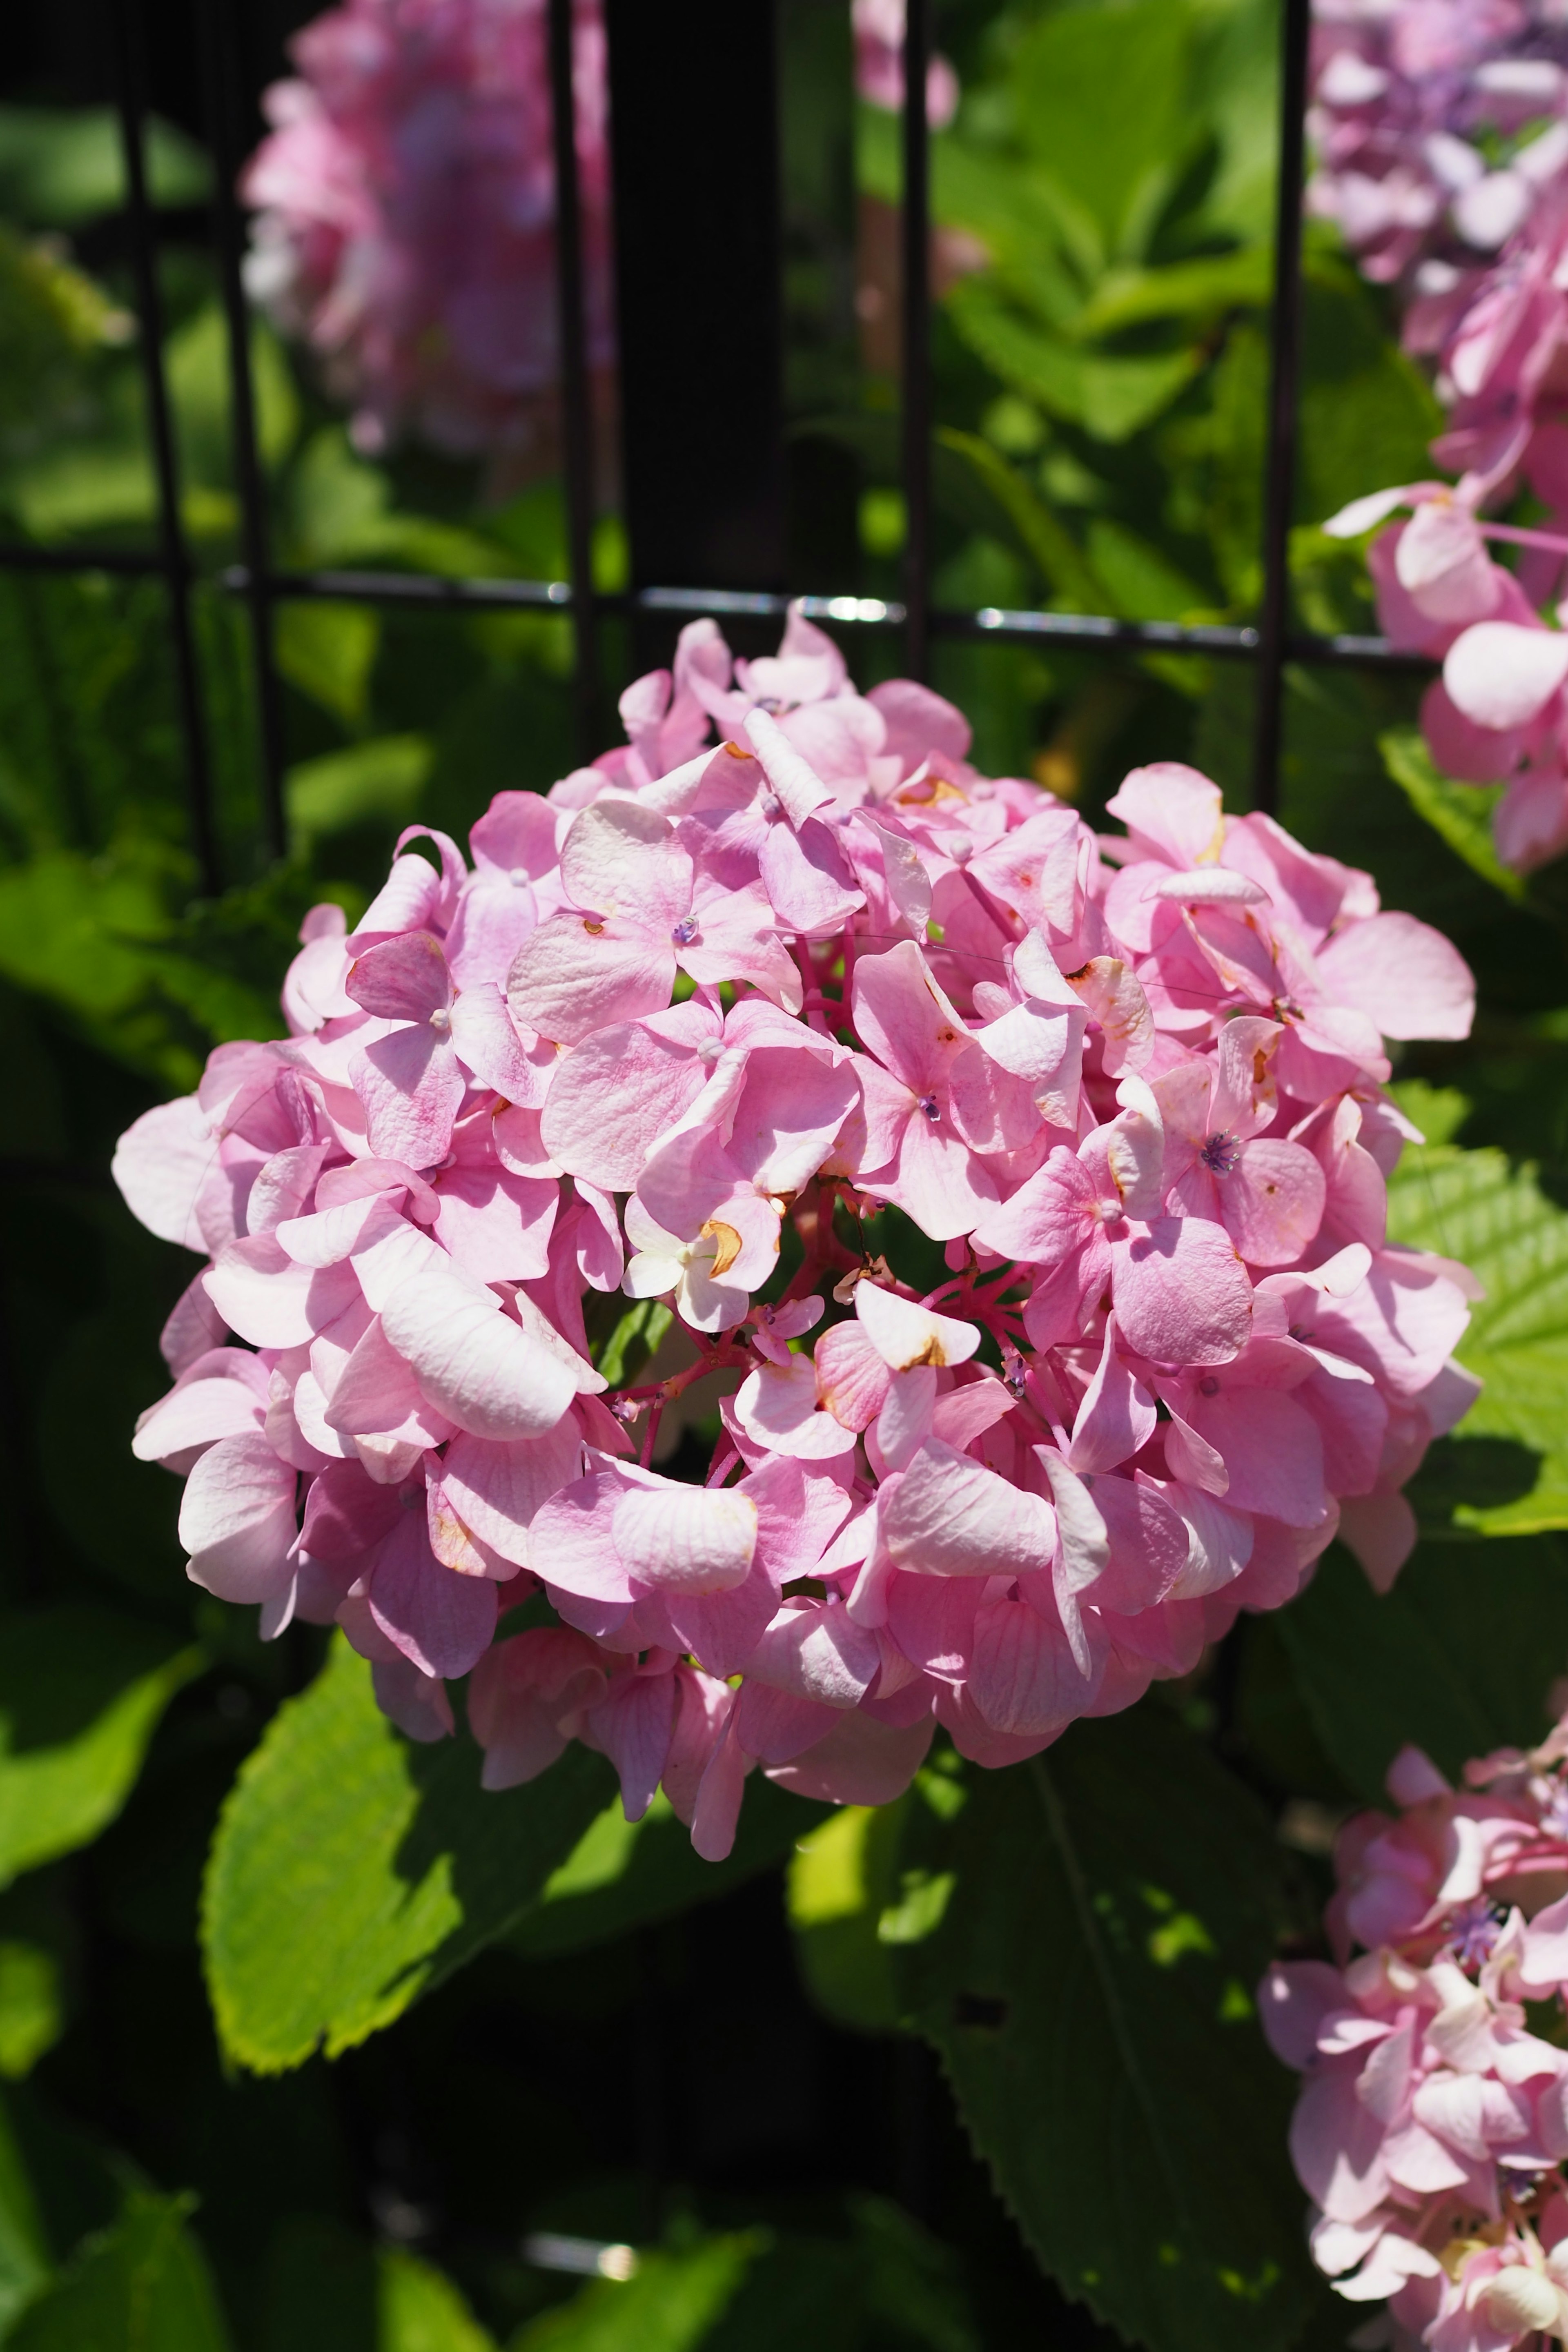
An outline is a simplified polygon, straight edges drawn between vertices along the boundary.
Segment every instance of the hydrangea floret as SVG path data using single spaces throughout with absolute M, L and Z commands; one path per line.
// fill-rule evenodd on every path
M 186 1477 L 180 1528 L 195 1582 L 261 1612 L 262 1632 L 335 1620 L 371 1663 L 382 1706 L 416 1739 L 452 1730 L 447 1683 L 463 1676 L 489 1787 L 528 1780 L 579 1738 L 613 1759 L 633 1818 L 661 1787 L 705 1855 L 725 1853 L 752 1769 L 812 1796 L 879 1803 L 906 1786 L 939 1725 L 976 1762 L 999 1766 L 1191 1669 L 1237 1615 L 1289 1600 L 1338 1528 L 1385 1586 L 1414 1540 L 1402 1484 L 1476 1388 L 1451 1356 L 1468 1318 L 1464 1269 L 1386 1239 L 1384 1178 L 1413 1130 L 1387 1093 L 1386 1039 L 1467 1034 L 1473 983 L 1451 944 L 1263 814 L 1226 817 L 1216 785 L 1176 762 L 1135 771 L 1110 803 L 1126 831 L 1103 838 L 1037 784 L 978 773 L 961 712 L 907 679 L 857 692 L 836 645 L 794 611 L 776 656 L 736 660 L 710 620 L 686 628 L 674 661 L 622 696 L 627 742 L 540 794 L 502 792 L 459 847 L 414 826 L 353 932 L 335 906 L 313 910 L 284 986 L 287 1039 L 217 1047 L 196 1095 L 150 1111 L 121 1139 L 115 1173 L 142 1221 L 204 1258 L 163 1339 L 175 1385 L 142 1419 L 134 1448 Z M 612 1384 L 589 1343 L 620 1291 L 669 1328 L 644 1378 Z M 719 1400 L 720 1437 L 690 1483 L 658 1466 L 696 1384 Z
M 1309 200 L 1338 223 L 1368 277 L 1394 285 L 1402 304 L 1405 349 L 1430 363 L 1448 419 L 1431 456 L 1457 482 L 1436 479 L 1370 493 L 1327 523 L 1330 533 L 1353 538 L 1407 506 L 1410 519 L 1382 532 L 1368 551 L 1382 628 L 1395 645 L 1444 663 L 1422 706 L 1422 727 L 1436 763 L 1458 782 L 1508 784 L 1493 817 L 1497 848 L 1505 864 L 1525 872 L 1568 848 L 1568 734 L 1562 689 L 1568 667 L 1560 602 L 1568 551 L 1568 420 L 1563 402 L 1568 337 L 1568 12 L 1553 0 L 1398 0 L 1369 8 L 1360 0 L 1319 0 L 1314 14 L 1312 129 L 1318 161 Z M 1527 528 L 1484 518 L 1526 490 L 1540 509 Z M 1512 544 L 1512 569 L 1489 555 L 1487 541 Z
M 1568 2338 L 1568 1716 L 1535 1750 L 1501 1750 L 1467 1765 L 1458 1790 L 1414 1747 L 1396 1757 L 1386 1783 L 1397 1813 L 1360 1813 L 1340 1832 L 1327 1926 L 1334 1959 L 1277 1963 L 1259 1991 L 1264 2023 L 1276 2053 L 1304 2074 L 1289 2141 L 1297 2173 L 1312 2200 L 1311 2253 L 1344 2298 L 1384 2307 L 1352 2342 L 1405 2352 L 1507 2352 Z
M 549 438 L 558 365 L 554 259 L 554 187 L 546 0 L 347 0 L 296 34 L 289 47 L 298 75 L 270 87 L 262 102 L 272 128 L 245 171 L 241 194 L 255 209 L 246 286 L 282 331 L 310 344 L 335 394 L 350 404 L 354 442 L 372 454 L 410 430 L 458 455 L 504 450 L 521 458 Z M 598 0 L 575 0 L 574 75 L 584 252 L 584 296 L 591 364 L 602 369 L 612 357 L 605 46 Z

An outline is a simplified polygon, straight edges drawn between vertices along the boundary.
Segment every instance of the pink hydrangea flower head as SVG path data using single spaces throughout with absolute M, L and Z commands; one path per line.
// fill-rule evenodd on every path
M 311 345 L 334 392 L 352 405 L 354 440 L 370 451 L 411 430 L 456 453 L 525 450 L 544 430 L 558 367 L 553 261 L 554 187 L 545 0 L 350 0 L 311 22 L 290 44 L 299 78 L 274 85 L 263 101 L 272 128 L 246 169 L 241 193 L 255 211 L 246 283 L 279 328 Z M 611 354 L 604 36 L 596 0 L 577 0 L 574 74 L 590 356 L 601 367 Z
M 1240 1612 L 1289 1601 L 1337 1529 L 1385 1585 L 1415 1538 L 1401 1485 L 1474 1391 L 1451 1358 L 1468 1313 L 1457 1269 L 1385 1241 L 1384 1180 L 1407 1130 L 1384 1093 L 1388 1037 L 1463 1035 L 1474 992 L 1452 947 L 1264 817 L 1228 818 L 1210 781 L 1173 763 L 1128 776 L 1112 805 L 1126 832 L 1101 839 L 1036 784 L 979 773 L 960 713 L 907 680 L 857 693 L 837 647 L 795 612 L 776 656 L 737 663 L 710 621 L 622 698 L 629 741 L 541 796 L 503 793 L 459 846 L 412 827 L 358 927 L 317 908 L 284 985 L 287 1039 L 216 1048 L 196 1095 L 147 1113 L 121 1141 L 115 1174 L 142 1222 L 204 1261 L 163 1335 L 174 1386 L 137 1431 L 136 1451 L 185 1478 L 180 1528 L 193 1579 L 279 1631 L 294 1614 L 338 1625 L 372 1664 L 379 1703 L 413 1738 L 449 1736 L 449 1681 L 472 1675 L 468 1712 L 492 1788 L 529 1780 L 576 1738 L 610 1759 L 634 1819 L 661 1787 L 705 1855 L 725 1853 L 753 1769 L 806 1794 L 879 1804 L 907 1785 L 939 1727 L 980 1764 L 1008 1762 L 1192 1666 Z M 1367 1850 L 1357 1915 L 1426 1915 L 1453 1880 L 1446 1839 L 1481 1837 L 1489 1859 L 1468 1900 L 1529 1873 L 1511 1782 Z M 612 1387 L 591 1338 L 653 1305 L 666 1331 L 654 1362 Z M 698 1460 L 688 1412 L 718 1409 L 718 1446 Z M 497 1643 L 502 1611 L 529 1598 L 539 1622 Z
M 1344 1824 L 1334 1853 L 1338 1885 L 1326 1921 L 1336 1960 L 1276 1964 L 1259 1990 L 1264 2029 L 1276 2053 L 1304 2076 L 1289 2143 L 1296 2171 L 1313 2201 L 1312 2255 L 1349 2301 L 1387 2304 L 1388 2343 L 1444 2352 L 1500 2352 L 1568 2336 L 1568 2063 L 1560 2030 L 1568 1982 L 1568 1717 L 1533 1751 L 1504 1750 L 1469 1764 L 1457 1790 L 1416 1748 L 1403 1749 L 1387 1776 L 1397 1814 L 1363 1813 Z

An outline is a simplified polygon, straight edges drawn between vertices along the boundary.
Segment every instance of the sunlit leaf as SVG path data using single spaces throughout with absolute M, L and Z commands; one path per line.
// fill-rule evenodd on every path
M 515 1922 L 604 1809 L 614 1782 L 604 1760 L 575 1746 L 538 1781 L 495 1795 L 480 1790 L 479 1751 L 466 1736 L 425 1748 L 412 1744 L 375 1709 L 368 1667 L 339 1636 L 317 1682 L 281 1708 L 241 1771 L 223 1813 L 209 1859 L 203 1899 L 203 1939 L 209 1989 L 221 2037 L 231 2056 L 259 2074 L 298 2066 L 320 2045 L 332 2056 L 384 2026 Z
M 1388 1186 L 1391 1237 L 1460 1261 L 1486 1286 L 1458 1352 L 1461 1361 L 1484 1381 L 1480 1395 L 1454 1435 L 1435 1449 L 1415 1492 L 1424 1518 L 1493 1534 L 1523 1534 L 1568 1526 L 1568 1214 L 1542 1193 L 1531 1167 L 1513 1169 L 1501 1151 L 1433 1145 L 1407 1149 Z
M 1493 845 L 1489 819 L 1502 791 L 1500 786 L 1479 787 L 1453 781 L 1437 769 L 1425 740 L 1416 729 L 1386 731 L 1378 740 L 1387 770 L 1417 811 L 1459 856 L 1477 873 L 1512 900 L 1522 901 L 1527 894 L 1523 877 L 1502 865 Z
M 1109 1721 L 1078 1723 L 1049 1754 L 1007 1771 L 967 1773 L 959 1809 L 912 1798 L 899 1864 L 904 1874 L 953 1882 L 929 1930 L 894 1944 L 905 2011 L 940 2051 L 968 2129 L 1031 2247 L 1068 2294 L 1152 2352 L 1268 2352 L 1293 2342 L 1308 2308 L 1300 2207 L 1283 2148 L 1289 2083 L 1269 2069 L 1249 1994 L 1272 1948 L 1281 1860 L 1268 1821 L 1248 1792 L 1156 1701 Z
M 202 1652 L 189 1647 L 169 1656 L 169 1643 L 133 1621 L 105 1611 L 63 1607 L 8 1613 L 0 1631 L 0 1885 L 89 1842 L 118 1814 L 133 1785 L 151 1738 L 169 1701 L 205 1664 Z

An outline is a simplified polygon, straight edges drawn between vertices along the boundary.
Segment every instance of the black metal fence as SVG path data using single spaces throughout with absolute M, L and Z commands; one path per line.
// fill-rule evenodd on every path
M 283 571 L 273 564 L 242 275 L 244 225 L 235 191 L 249 110 L 236 38 L 247 0 L 196 0 L 203 111 L 217 178 L 212 216 L 224 310 L 242 559 L 220 578 L 247 612 L 267 848 L 286 853 L 282 702 L 272 647 L 278 603 L 309 597 L 411 609 L 542 608 L 569 614 L 574 625 L 574 704 L 581 756 L 595 751 L 603 616 L 782 615 L 786 608 L 781 230 L 777 182 L 775 0 L 686 0 L 670 11 L 637 0 L 605 0 L 619 347 L 622 490 L 630 552 L 630 587 L 614 595 L 594 590 L 591 540 L 596 503 L 573 89 L 573 0 L 547 0 L 558 205 L 556 267 L 569 578 L 445 578 L 386 571 Z M 1405 665 L 1410 661 L 1376 636 L 1307 636 L 1289 630 L 1289 543 L 1295 471 L 1304 127 L 1310 0 L 1281 0 L 1278 198 L 1259 616 L 1255 625 L 1189 625 L 1058 611 L 945 609 L 932 601 L 929 136 L 923 96 L 933 42 L 933 0 L 907 0 L 902 133 L 901 474 L 907 520 L 902 600 L 805 593 L 805 614 L 837 628 L 901 632 L 904 668 L 923 677 L 934 636 L 1196 652 L 1253 664 L 1255 674 L 1254 803 L 1269 810 L 1277 800 L 1285 664 Z M 111 19 L 111 55 L 157 501 L 157 545 L 147 552 L 0 543 L 0 569 L 154 575 L 165 586 L 194 851 L 208 891 L 221 887 L 213 775 L 192 606 L 196 576 L 184 527 L 160 307 L 157 218 L 147 183 L 147 0 L 102 0 Z M 731 119 L 744 93 L 745 172 L 716 171 L 711 126 Z M 715 289 L 722 289 L 722 331 L 715 331 Z

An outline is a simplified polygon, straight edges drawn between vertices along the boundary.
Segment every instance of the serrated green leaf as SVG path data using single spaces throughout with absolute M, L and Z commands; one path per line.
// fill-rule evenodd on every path
M 207 1864 L 201 1934 L 212 2003 L 226 2050 L 255 2073 L 277 2073 L 302 2063 L 319 2045 L 332 2057 L 385 2026 L 513 1923 L 603 1811 L 614 1782 L 604 1760 L 577 1747 L 530 1786 L 492 1795 L 480 1790 L 478 1750 L 465 1736 L 425 1748 L 409 1743 L 375 1708 L 368 1667 L 339 1636 L 317 1682 L 282 1707 L 245 1764 L 225 1807 Z
M 205 1664 L 203 1652 L 189 1647 L 170 1657 L 167 1642 L 137 1622 L 100 1610 L 60 1608 L 8 1614 L 0 1629 L 0 1885 L 90 1842 L 116 1817 L 133 1786 L 152 1736 L 169 1701 Z
M 25 2311 L 6 2340 L 8 2352 L 229 2352 L 230 2341 L 202 2251 L 185 2224 L 196 2200 L 191 2195 L 166 2197 L 135 2191 L 127 2200 L 121 2220 L 86 2242 L 68 2268 Z
M 1289 1653 L 1297 1683 L 1323 1747 L 1351 1786 L 1369 1802 L 1383 1800 L 1385 1770 L 1402 1745 L 1414 1742 L 1456 1780 L 1465 1761 L 1503 1744 L 1521 1744 L 1542 1735 L 1549 1722 L 1548 1689 L 1568 1664 L 1568 1560 L 1558 1538 L 1542 1537 L 1500 1544 L 1475 1541 L 1421 1545 L 1385 1596 L 1374 1593 L 1360 1568 L 1340 1546 L 1331 1547 L 1308 1589 L 1273 1621 Z
M 1007 1771 L 968 1773 L 963 1804 L 945 1820 L 912 1800 L 901 1861 L 955 1876 L 953 1895 L 928 1937 L 894 1948 L 906 2011 L 941 2052 L 968 2129 L 1032 2248 L 1068 2294 L 1152 2352 L 1268 2352 L 1294 2341 L 1312 2292 L 1300 2249 L 1300 2198 L 1284 2154 L 1289 2081 L 1269 2066 L 1247 1997 L 1272 1948 L 1282 1858 L 1260 1808 L 1163 1706 L 1147 1704 L 1108 1722 L 1079 1722 L 1048 1755 Z
M 1528 894 L 1522 877 L 1502 865 L 1492 844 L 1490 816 L 1502 790 L 1500 786 L 1481 787 L 1455 782 L 1438 771 L 1424 739 L 1415 728 L 1387 730 L 1378 741 L 1388 772 L 1405 793 L 1413 806 L 1469 866 L 1510 898 L 1522 903 Z
M 1456 1433 L 1434 1450 L 1413 1495 L 1425 1523 L 1497 1534 L 1524 1534 L 1568 1526 L 1568 1215 L 1542 1193 L 1531 1167 L 1513 1169 L 1500 1151 L 1433 1145 L 1407 1150 L 1388 1184 L 1390 1238 L 1459 1260 L 1486 1286 L 1458 1352 L 1462 1363 L 1484 1381 L 1483 1391 Z

